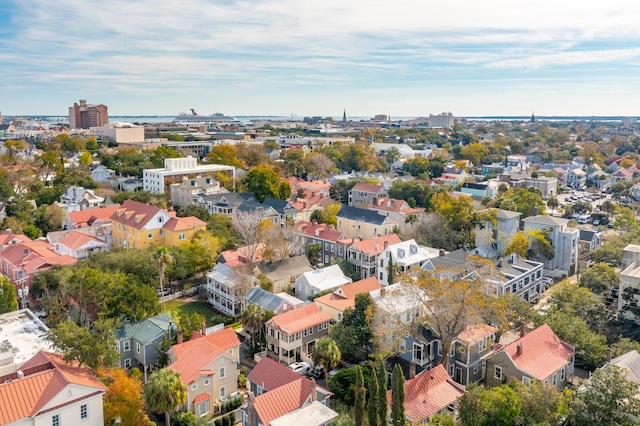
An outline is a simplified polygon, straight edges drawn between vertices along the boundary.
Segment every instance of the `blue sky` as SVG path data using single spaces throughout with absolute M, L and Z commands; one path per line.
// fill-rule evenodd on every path
M 69 106 L 80 99 L 108 105 L 110 115 L 172 115 L 194 108 L 201 114 L 220 112 L 232 115 L 342 115 L 365 116 L 388 112 L 393 116 L 418 116 L 450 110 L 455 116 L 486 115 L 590 115 L 640 115 L 640 3 L 636 0 L 595 1 L 553 0 L 520 1 L 506 0 L 393 1 L 367 0 L 109 0 L 101 3 L 83 0 L 1 0 L 0 5 L 0 110 L 4 115 L 35 114 L 67 115 Z

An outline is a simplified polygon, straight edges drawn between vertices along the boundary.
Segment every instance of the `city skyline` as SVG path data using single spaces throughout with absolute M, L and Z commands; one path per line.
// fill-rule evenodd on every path
M 573 5 L 545 0 L 523 4 L 506 1 L 454 1 L 444 5 L 421 1 L 383 2 L 378 0 L 303 4 L 292 0 L 158 2 L 151 0 L 114 0 L 101 8 L 76 0 L 59 0 L 53 9 L 45 0 L 11 0 L 0 4 L 0 71 L 3 87 L 0 97 L 2 115 L 39 114 L 66 115 L 69 106 L 81 99 L 108 106 L 110 115 L 173 115 L 194 108 L 202 115 L 220 112 L 230 115 L 323 115 L 336 116 L 345 108 L 348 115 L 364 116 L 382 113 L 394 116 L 423 116 L 451 110 L 456 116 L 529 115 L 638 115 L 640 88 L 640 29 L 635 22 L 640 10 L 638 1 Z

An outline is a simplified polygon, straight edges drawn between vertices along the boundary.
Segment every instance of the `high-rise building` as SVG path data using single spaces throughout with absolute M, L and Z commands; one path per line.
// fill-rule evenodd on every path
M 429 120 L 429 127 L 439 127 L 449 130 L 454 124 L 454 117 L 452 113 L 448 112 L 443 112 L 442 114 L 434 115 L 430 113 Z
M 79 100 L 80 104 L 76 103 L 71 107 L 69 109 L 69 118 L 70 128 L 75 129 L 88 129 L 92 127 L 101 127 L 108 124 L 108 107 L 102 104 L 98 105 L 87 104 L 87 100 Z

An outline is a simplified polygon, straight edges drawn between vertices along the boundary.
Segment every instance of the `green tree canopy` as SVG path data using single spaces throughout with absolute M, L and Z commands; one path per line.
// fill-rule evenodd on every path
M 258 201 L 262 202 L 265 198 L 270 197 L 278 199 L 287 199 L 291 194 L 291 188 L 287 181 L 281 180 L 277 172 L 268 166 L 258 166 L 251 169 L 243 180 L 245 187 L 248 192 L 252 192 Z
M 144 392 L 144 396 L 147 406 L 150 411 L 165 414 L 165 422 L 166 426 L 170 426 L 170 414 L 180 406 L 184 405 L 187 401 L 187 393 L 186 386 L 182 381 L 179 373 L 167 368 L 156 371 L 150 375 Z
M 0 278 L 0 314 L 14 311 L 18 309 L 17 295 L 15 286 L 11 284 L 9 280 L 6 277 L 2 276 Z

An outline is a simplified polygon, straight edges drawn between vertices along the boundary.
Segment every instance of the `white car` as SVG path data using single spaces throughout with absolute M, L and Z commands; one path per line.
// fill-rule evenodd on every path
M 310 364 L 306 362 L 294 362 L 287 367 L 299 374 L 303 375 L 311 371 L 312 368 Z

